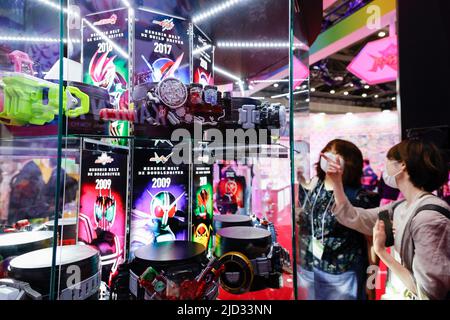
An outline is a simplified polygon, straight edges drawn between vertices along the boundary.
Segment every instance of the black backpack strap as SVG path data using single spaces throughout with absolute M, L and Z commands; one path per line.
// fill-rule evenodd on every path
M 422 211 L 435 211 L 440 213 L 449 219 L 450 219 L 450 210 L 438 205 L 428 204 L 429 205 L 420 206 L 422 207 L 418 208 L 414 215 L 415 216 Z

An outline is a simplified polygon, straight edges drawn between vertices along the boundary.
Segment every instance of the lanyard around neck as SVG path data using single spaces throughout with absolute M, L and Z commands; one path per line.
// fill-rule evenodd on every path
M 316 194 L 315 200 L 310 212 L 311 218 L 311 233 L 313 238 L 315 238 L 314 218 L 314 213 L 316 204 L 319 197 L 321 193 L 325 183 L 322 183 L 317 195 Z M 330 197 L 330 199 L 323 214 L 322 219 L 322 226 L 321 230 L 322 234 L 321 240 L 323 245 L 324 235 L 324 230 L 325 220 L 330 206 L 333 201 L 334 197 Z

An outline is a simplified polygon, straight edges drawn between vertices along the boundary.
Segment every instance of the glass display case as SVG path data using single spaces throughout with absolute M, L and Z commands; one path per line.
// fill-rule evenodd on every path
M 308 112 L 308 73 L 307 48 L 295 32 L 294 0 L 231 1 L 123 0 L 17 0 L 2 2 L 0 26 L 1 79 L 0 134 L 0 299 L 103 300 L 230 300 L 297 299 L 298 235 L 294 212 L 298 204 L 298 181 L 308 172 L 298 173 L 294 168 L 309 168 L 308 141 L 299 141 L 294 134 L 294 115 Z

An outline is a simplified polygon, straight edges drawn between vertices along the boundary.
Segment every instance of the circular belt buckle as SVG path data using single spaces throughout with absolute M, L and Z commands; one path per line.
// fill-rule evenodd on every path
M 176 109 L 180 107 L 186 103 L 188 96 L 187 90 L 185 85 L 179 80 L 175 78 L 168 78 L 163 80 L 158 84 L 157 89 L 157 93 L 162 103 L 168 107 L 172 109 Z
M 206 86 L 204 89 L 204 100 L 205 102 L 214 106 L 217 105 L 217 90 L 215 87 L 211 86 Z

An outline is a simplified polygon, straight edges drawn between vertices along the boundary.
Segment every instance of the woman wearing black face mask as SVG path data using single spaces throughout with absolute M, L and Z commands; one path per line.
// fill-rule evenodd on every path
M 450 288 L 450 207 L 442 200 L 430 193 L 445 184 L 448 179 L 448 168 L 439 150 L 432 144 L 418 140 L 407 140 L 395 146 L 388 152 L 384 177 L 386 184 L 400 190 L 405 197 L 404 201 L 385 206 L 380 208 L 368 210 L 354 207 L 349 201 L 345 193 L 342 180 L 343 172 L 342 167 L 339 162 L 325 156 L 329 161 L 327 176 L 333 185 L 335 202 L 334 215 L 341 224 L 369 235 L 373 234 L 375 252 L 388 267 L 393 274 L 399 278 L 404 287 L 403 293 L 404 297 L 424 299 L 448 299 Z M 387 210 L 393 220 L 393 226 L 396 231 L 394 239 L 394 248 L 397 258 L 387 253 L 385 247 L 386 235 L 384 222 L 378 220 L 379 213 Z
M 315 300 L 353 300 L 365 298 L 365 283 L 368 264 L 368 253 L 365 235 L 341 225 L 332 214 L 331 209 L 334 205 L 333 186 L 326 172 L 328 168 L 328 161 L 339 157 L 344 168 L 344 191 L 353 205 L 369 208 L 378 207 L 379 199 L 377 195 L 364 190 L 361 185 L 361 180 L 363 168 L 363 159 L 361 151 L 352 143 L 344 140 L 333 140 L 321 151 L 328 156 L 320 158 L 316 166 L 318 176 L 310 183 L 309 190 L 302 190 L 300 198 L 302 209 L 298 219 L 300 238 L 300 268 L 299 275 L 300 295 L 302 299 Z

